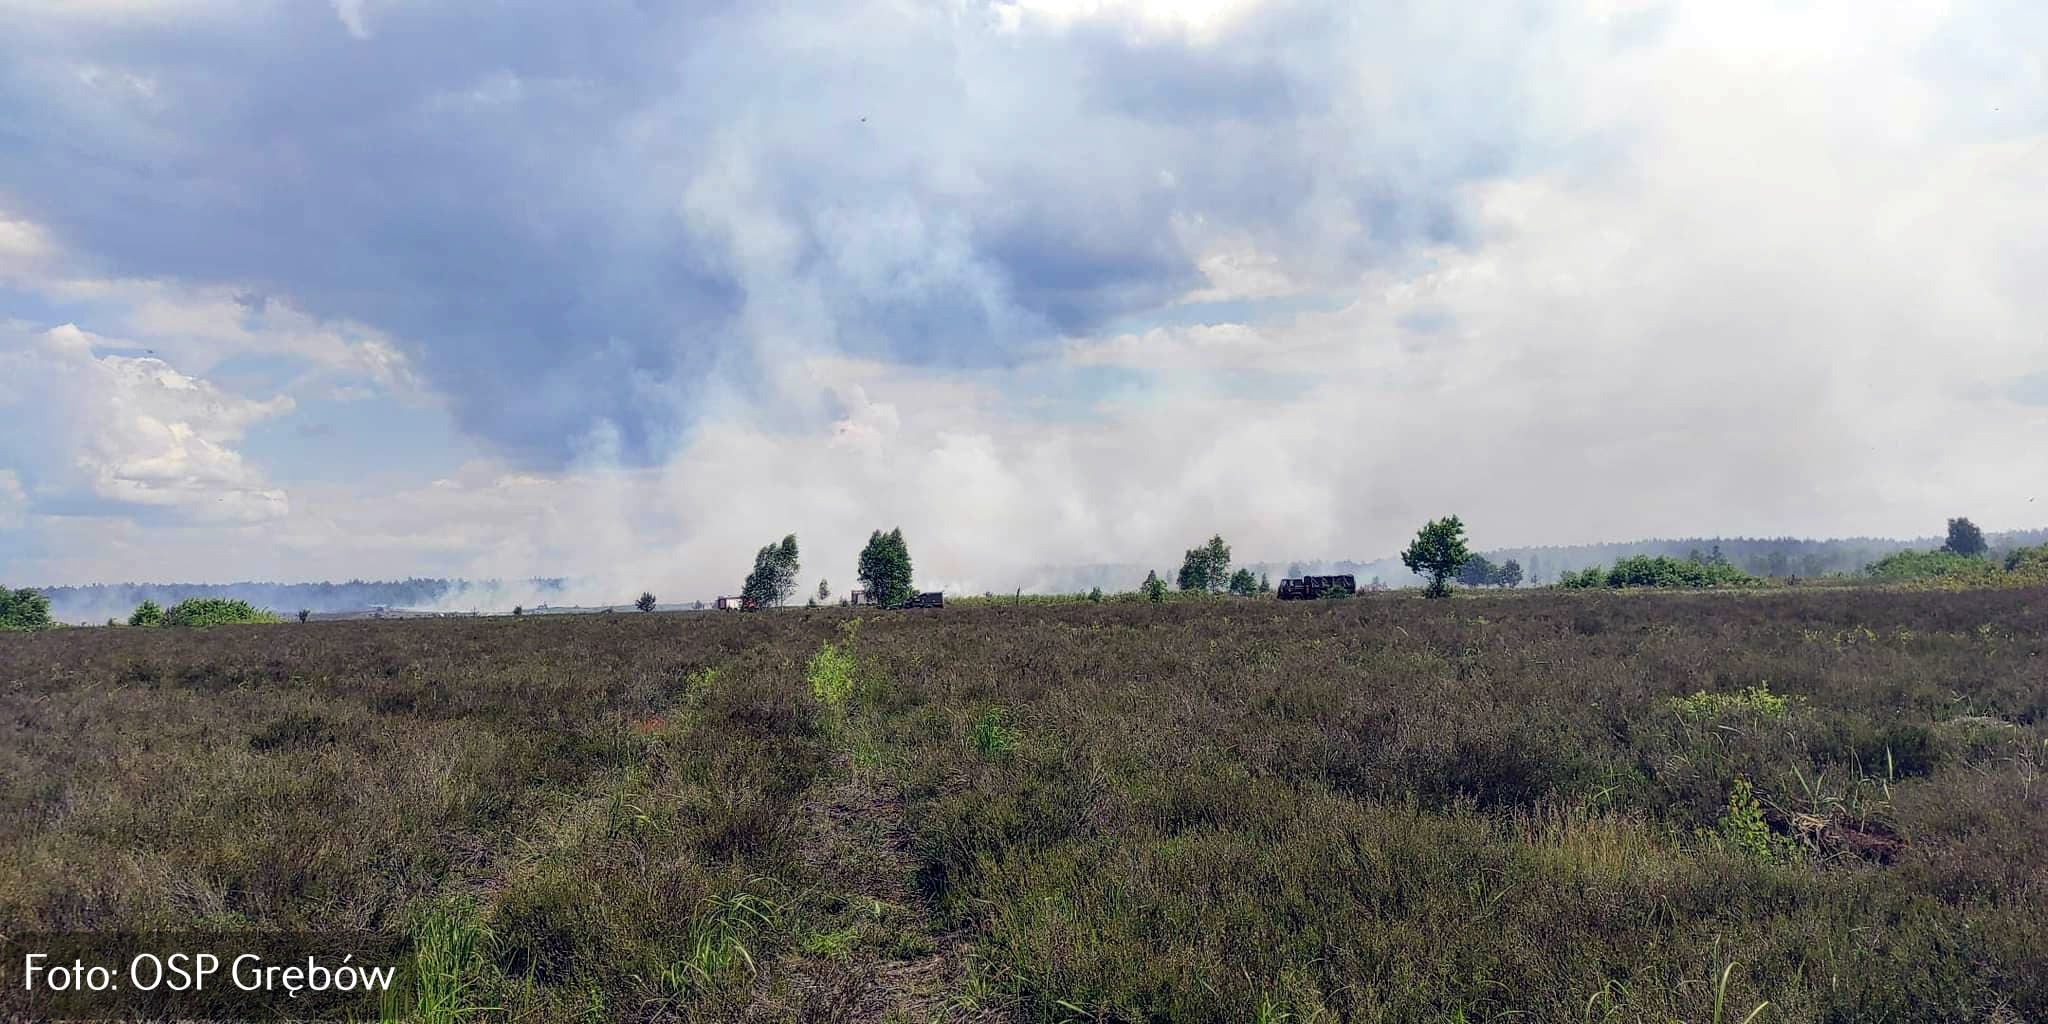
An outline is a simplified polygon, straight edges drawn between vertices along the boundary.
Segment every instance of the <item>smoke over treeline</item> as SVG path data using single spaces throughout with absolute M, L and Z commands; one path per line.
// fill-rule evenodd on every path
M 287 583 L 245 581 L 230 583 L 127 583 L 38 588 L 49 598 L 53 617 L 66 622 L 99 622 L 109 618 L 124 619 L 145 599 L 167 607 L 187 598 L 204 597 L 244 600 L 260 608 L 287 614 L 303 609 L 318 613 L 357 612 L 376 606 L 437 611 L 502 611 L 516 604 L 533 604 L 562 599 L 567 592 L 567 580 L 539 578 L 513 581 L 412 578 L 406 580 Z

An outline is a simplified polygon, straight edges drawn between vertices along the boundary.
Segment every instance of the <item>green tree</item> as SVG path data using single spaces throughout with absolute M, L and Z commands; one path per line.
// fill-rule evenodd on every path
M 1267 574 L 1263 570 L 1260 574 L 1258 582 L 1258 592 L 1261 594 L 1267 594 L 1272 592 L 1272 586 Z
M 1579 571 L 1563 570 L 1559 575 L 1557 586 L 1570 589 L 1592 589 L 1607 586 L 1607 572 L 1601 566 L 1592 566 Z
M 1461 584 L 1475 587 L 1494 584 L 1497 570 L 1495 565 L 1483 556 L 1475 553 L 1468 558 L 1459 569 L 1455 579 Z
M 300 609 L 297 616 L 299 622 L 304 623 L 309 621 L 311 613 L 310 609 Z
M 1967 557 L 1975 558 L 1983 555 L 1988 547 L 1982 531 L 1966 517 L 1948 519 L 1947 538 L 1942 550 Z
M 25 588 L 10 591 L 0 586 L 0 630 L 36 630 L 54 627 L 55 623 L 49 613 L 49 603 L 46 596 L 34 590 Z
M 1523 581 L 1523 570 L 1519 562 L 1511 558 L 1502 563 L 1499 567 L 1495 575 L 1494 581 L 1496 585 L 1506 588 L 1515 588 Z
M 768 544 L 757 552 L 754 568 L 742 586 L 742 597 L 752 599 L 758 606 L 780 605 L 795 593 L 797 575 L 800 565 L 796 537 L 792 534 L 787 536 L 778 544 Z
M 657 603 L 656 597 L 650 592 L 643 592 L 635 602 L 635 607 L 643 613 L 648 613 L 653 611 Z
M 1089 601 L 1099 603 L 1103 600 L 1104 596 L 1100 586 L 1094 586 L 1089 592 L 1087 596 Z
M 1258 591 L 1258 580 L 1249 569 L 1240 568 L 1230 576 L 1228 587 L 1230 593 L 1239 596 L 1254 596 Z
M 816 600 L 823 602 L 830 599 L 830 590 L 828 581 L 821 578 L 816 593 Z
M 1231 549 L 1218 534 L 1203 545 L 1187 551 L 1177 581 L 1179 589 L 1187 591 L 1220 592 L 1228 586 L 1230 579 Z
M 137 607 L 128 619 L 128 624 L 132 626 L 160 626 L 164 624 L 164 611 L 155 601 L 146 599 Z
M 1411 571 L 1428 578 L 1427 596 L 1434 598 L 1449 596 L 1448 580 L 1455 576 L 1471 556 L 1464 537 L 1464 528 L 1460 519 L 1454 515 L 1428 522 L 1401 557 L 1404 565 Z
M 860 554 L 858 564 L 858 578 L 866 589 L 883 607 L 896 607 L 906 602 L 914 595 L 912 562 L 902 532 L 899 526 L 886 534 L 878 530 L 872 532 L 870 539 Z
M 778 548 L 774 562 L 776 574 L 775 578 L 777 603 L 786 602 L 796 591 L 797 581 L 800 565 L 797 541 L 792 533 L 785 537 Z
M 767 545 L 757 551 L 753 567 L 742 584 L 741 593 L 743 601 L 758 607 L 765 606 L 773 602 L 774 560 L 777 549 L 775 545 Z
M 1148 575 L 1141 587 L 1141 591 L 1152 603 L 1162 603 L 1166 600 L 1167 588 L 1165 583 L 1155 571 L 1148 571 Z

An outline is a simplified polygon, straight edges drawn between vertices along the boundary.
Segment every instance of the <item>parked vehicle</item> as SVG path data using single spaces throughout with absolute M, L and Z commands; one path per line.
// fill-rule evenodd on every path
M 926 592 L 912 595 L 900 604 L 888 607 L 899 608 L 944 608 L 943 592 Z M 858 606 L 882 606 L 881 596 L 869 590 L 853 590 L 851 594 L 849 603 Z
M 1277 589 L 1277 595 L 1280 600 L 1311 600 L 1329 596 L 1333 590 L 1345 596 L 1355 595 L 1357 589 L 1354 576 L 1349 574 L 1322 576 L 1307 576 L 1282 580 Z

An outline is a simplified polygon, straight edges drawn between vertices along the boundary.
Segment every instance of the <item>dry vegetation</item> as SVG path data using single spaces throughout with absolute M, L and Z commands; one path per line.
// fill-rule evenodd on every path
M 1904 593 L 1848 589 L 1736 595 L 1502 594 L 1435 603 L 1397 594 L 1326 603 L 1233 600 L 966 607 L 853 617 L 854 610 L 227 626 L 204 630 L 79 629 L 0 637 L 0 921 L 9 929 L 364 926 L 419 936 L 434 968 L 401 1007 L 430 1019 L 462 1019 L 1420 1021 L 1740 1021 L 1764 1001 L 1758 1021 L 2007 1021 L 2048 1019 L 2048 590 Z

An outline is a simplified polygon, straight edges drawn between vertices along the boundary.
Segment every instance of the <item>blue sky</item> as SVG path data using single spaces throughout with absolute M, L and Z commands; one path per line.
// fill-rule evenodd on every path
M 2048 15 L 2026 3 L 1499 2 L 1460 6 L 1220 0 L 487 4 L 432 0 L 0 0 L 0 411 L 0 580 L 21 581 L 572 574 L 624 592 L 717 593 L 765 539 L 797 531 L 822 575 L 845 577 L 868 529 L 903 525 L 933 584 L 1021 586 L 1039 564 L 1169 560 L 1218 529 L 1248 558 L 1380 557 L 1426 517 L 1459 510 L 1485 545 L 1691 533 L 1926 534 L 1957 513 L 1994 528 L 2036 526 L 2024 484 L 2044 467 L 2048 194 Z

